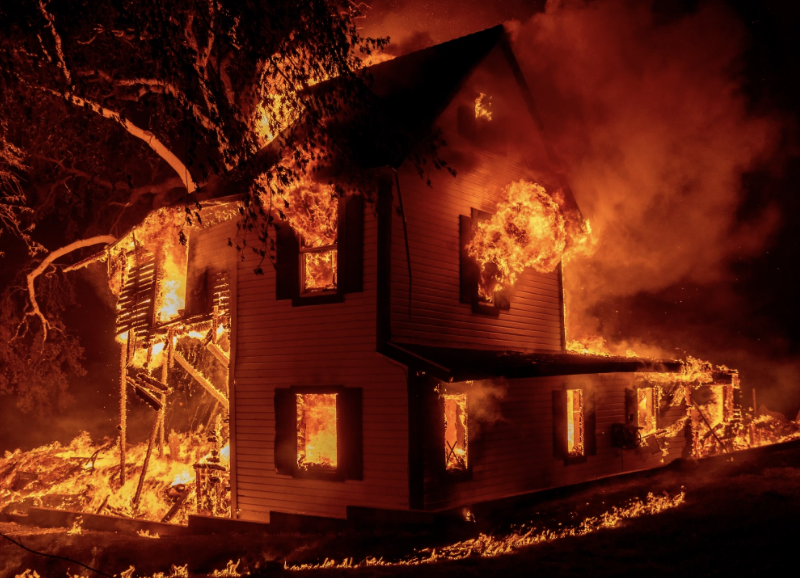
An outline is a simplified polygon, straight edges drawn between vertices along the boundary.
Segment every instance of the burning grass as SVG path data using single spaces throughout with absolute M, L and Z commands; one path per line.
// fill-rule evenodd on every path
M 683 491 L 672 495 L 666 493 L 660 496 L 650 493 L 645 500 L 633 499 L 622 507 L 613 507 L 600 515 L 587 517 L 577 525 L 555 529 L 540 529 L 530 524 L 523 524 L 516 528 L 509 534 L 497 536 L 481 533 L 478 537 L 458 542 L 444 547 L 420 550 L 403 560 L 389 561 L 378 558 L 368 557 L 355 564 L 352 558 L 347 558 L 339 562 L 327 559 L 323 562 L 316 564 L 285 565 L 285 569 L 297 571 L 325 568 L 356 568 L 374 566 L 410 566 L 435 563 L 441 561 L 453 561 L 473 557 L 489 558 L 509 554 L 519 549 L 572 537 L 583 536 L 605 529 L 618 527 L 626 520 L 659 513 L 679 506 L 685 501 L 685 493 Z

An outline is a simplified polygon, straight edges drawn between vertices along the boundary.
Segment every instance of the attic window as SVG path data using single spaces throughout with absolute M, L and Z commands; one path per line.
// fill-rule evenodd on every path
M 569 457 L 579 457 L 585 455 L 584 434 L 584 413 L 583 390 L 579 389 L 567 390 L 567 451 Z
M 468 466 L 468 432 L 467 427 L 468 419 L 466 394 L 445 394 L 444 399 L 445 443 L 445 459 L 447 471 L 466 471 Z
M 300 248 L 300 254 L 301 264 L 300 268 L 301 282 L 301 289 L 303 294 L 315 294 L 337 290 L 337 269 L 338 259 L 336 238 L 332 243 L 324 244 L 325 240 L 315 237 L 303 236 Z

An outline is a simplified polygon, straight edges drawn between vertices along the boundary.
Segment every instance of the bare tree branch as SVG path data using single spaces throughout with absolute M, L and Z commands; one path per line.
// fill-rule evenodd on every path
M 192 193 L 198 188 L 187 168 L 174 153 L 170 150 L 152 133 L 137 126 L 127 119 L 122 117 L 118 112 L 105 108 L 98 104 L 72 94 L 63 95 L 51 89 L 40 87 L 40 89 L 60 97 L 77 106 L 88 108 L 106 118 L 113 120 L 119 124 L 129 133 L 145 142 L 160 157 L 169 164 L 181 179 L 188 193 Z
M 46 10 L 43 0 L 39 0 L 38 4 L 40 11 L 47 22 L 47 26 L 53 36 L 58 60 L 58 66 L 62 69 L 68 85 L 72 85 L 70 72 L 66 65 L 62 48 L 62 44 L 60 36 L 55 28 L 53 16 Z
M 42 261 L 32 272 L 27 275 L 27 285 L 31 309 L 25 313 L 25 317 L 23 321 L 32 316 L 38 317 L 42 323 L 43 331 L 43 337 L 42 342 L 46 341 L 49 327 L 49 323 L 40 308 L 36 297 L 35 284 L 36 278 L 43 274 L 52 263 L 57 259 L 76 250 L 86 247 L 102 243 L 107 245 L 116 242 L 117 239 L 112 236 L 102 235 L 76 241 L 66 246 L 52 252 L 46 257 Z

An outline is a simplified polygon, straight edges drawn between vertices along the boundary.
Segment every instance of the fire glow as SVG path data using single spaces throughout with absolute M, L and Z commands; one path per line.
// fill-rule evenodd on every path
M 316 469 L 336 470 L 338 464 L 337 455 L 337 415 L 336 410 L 337 394 L 296 394 L 297 408 L 297 459 L 298 467 L 303 470 Z
M 579 389 L 567 390 L 567 422 L 568 426 L 567 447 L 568 455 L 573 457 L 578 456 L 583 456 L 585 452 L 584 445 L 584 418 L 583 391 Z
M 445 457 L 446 469 L 450 471 L 466 470 L 468 466 L 468 427 L 467 394 L 446 394 L 443 396 L 444 404 L 445 430 Z
M 565 257 L 591 244 L 591 230 L 586 222 L 577 223 L 575 218 L 563 209 L 563 200 L 560 193 L 550 195 L 542 185 L 522 180 L 508 184 L 503 194 L 504 200 L 498 203 L 496 211 L 489 220 L 478 223 L 476 233 L 467 247 L 468 254 L 474 258 L 480 267 L 479 295 L 485 302 L 493 302 L 495 292 L 513 285 L 521 273 L 528 267 L 539 273 L 551 273 Z
M 649 493 L 645 500 L 633 499 L 626 506 L 614 507 L 598 516 L 587 517 L 579 525 L 553 530 L 541 530 L 529 524 L 523 525 L 510 534 L 503 536 L 495 536 L 481 533 L 478 537 L 439 548 L 420 550 L 406 559 L 395 561 L 386 561 L 381 558 L 369 557 L 358 563 L 353 563 L 352 557 L 339 562 L 329 559 L 317 564 L 284 565 L 285 569 L 296 571 L 320 569 L 353 568 L 376 566 L 413 566 L 444 561 L 454 561 L 472 557 L 489 558 L 510 554 L 522 548 L 555 541 L 571 537 L 584 536 L 602 530 L 618 527 L 627 520 L 660 513 L 677 507 L 684 504 L 686 494 L 682 491 L 674 495 L 664 494 L 659 496 Z

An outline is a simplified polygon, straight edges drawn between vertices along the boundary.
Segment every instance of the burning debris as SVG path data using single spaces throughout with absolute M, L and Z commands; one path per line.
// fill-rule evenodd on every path
M 213 444 L 200 434 L 180 435 L 180 456 L 171 456 L 172 444 L 164 457 L 152 456 L 140 491 L 139 486 L 147 445 L 143 443 L 130 446 L 127 453 L 129 477 L 123 485 L 119 481 L 119 446 L 110 439 L 98 444 L 93 442 L 87 433 L 82 433 L 66 446 L 56 443 L 26 452 L 8 452 L 0 462 L 0 513 L 26 513 L 29 507 L 43 507 L 155 521 L 167 521 L 184 524 L 188 521 L 188 515 L 196 509 L 198 490 L 193 464 L 201 462 L 203 457 L 211 453 Z M 227 457 L 221 455 L 222 465 L 228 467 Z M 133 503 L 138 490 L 139 496 L 138 504 Z
M 579 251 L 586 251 L 592 245 L 590 225 L 573 211 L 568 209 L 560 190 L 550 195 L 542 185 L 523 180 L 511 183 L 504 192 L 505 200 L 498 203 L 496 212 L 489 220 L 478 223 L 476 232 L 467 248 L 469 255 L 475 259 L 480 267 L 479 296 L 484 302 L 493 303 L 495 292 L 510 288 L 525 268 L 531 268 L 538 272 L 553 272 L 563 259 Z

